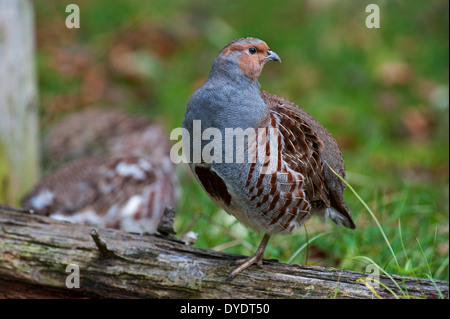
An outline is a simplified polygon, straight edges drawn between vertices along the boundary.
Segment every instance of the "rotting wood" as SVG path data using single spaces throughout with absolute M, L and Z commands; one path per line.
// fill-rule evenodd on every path
M 367 274 L 338 269 L 313 266 L 286 265 L 273 260 L 264 260 L 264 268 L 251 267 L 228 283 L 225 279 L 232 269 L 231 263 L 241 256 L 193 247 L 166 236 L 134 234 L 112 229 L 97 229 L 94 233 L 92 227 L 61 222 L 45 217 L 0 208 L 0 298 L 72 298 L 76 297 L 111 298 L 377 298 L 363 282 Z M 399 297 L 424 298 L 448 297 L 448 282 L 393 276 L 394 281 L 384 275 L 380 278 L 382 285 L 375 291 L 381 298 L 394 298 L 393 292 Z M 80 288 L 66 288 L 66 278 L 71 274 L 65 271 L 70 263 L 80 268 Z M 102 253 L 92 236 L 98 237 L 105 249 Z

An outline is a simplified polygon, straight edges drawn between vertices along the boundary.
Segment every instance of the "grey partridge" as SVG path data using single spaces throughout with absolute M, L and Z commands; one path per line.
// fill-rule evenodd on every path
M 33 210 L 37 214 L 46 215 L 56 219 L 102 227 L 115 228 L 133 232 L 155 232 L 166 207 L 175 207 L 178 194 L 178 183 L 173 164 L 169 157 L 170 145 L 166 131 L 161 125 L 153 123 L 142 117 L 129 115 L 117 110 L 95 109 L 79 112 L 67 117 L 48 134 L 47 143 L 51 157 L 61 160 L 73 160 L 40 180 L 21 202 L 24 208 Z
M 192 171 L 204 189 L 216 204 L 251 229 L 265 235 L 254 256 L 242 261 L 227 278 L 233 278 L 252 264 L 262 265 L 264 252 L 271 234 L 290 234 L 309 219 L 312 214 L 352 229 L 356 228 L 343 197 L 345 185 L 334 172 L 345 178 L 345 169 L 343 157 L 336 141 L 325 127 L 303 109 L 289 101 L 261 90 L 258 78 L 267 61 L 281 61 L 280 57 L 268 47 L 266 43 L 259 39 L 247 37 L 236 40 L 228 44 L 215 59 L 209 76 L 204 84 L 190 98 L 182 125 L 186 132 L 183 137 L 183 146 Z
M 52 168 L 60 167 L 63 164 L 78 158 L 100 155 L 110 154 L 122 156 L 130 153 L 121 153 L 117 152 L 118 139 L 128 138 L 132 143 L 131 135 L 136 134 L 134 140 L 133 145 L 140 144 L 139 148 L 161 145 L 168 149 L 170 148 L 164 129 L 160 125 L 156 125 L 146 118 L 141 116 L 128 114 L 118 108 L 106 107 L 87 107 L 89 108 L 74 112 L 65 116 L 52 126 L 46 135 L 43 143 L 46 160 L 51 164 Z M 154 138 L 142 144 L 142 138 L 150 134 L 143 134 L 141 133 L 150 128 L 154 133 L 150 135 Z M 147 150 L 143 155 L 148 154 Z M 158 137 L 158 141 L 153 140 Z

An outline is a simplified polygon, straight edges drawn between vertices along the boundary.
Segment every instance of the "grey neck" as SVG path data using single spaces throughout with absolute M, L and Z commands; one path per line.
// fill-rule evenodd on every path
M 202 121 L 207 126 L 216 127 L 220 129 L 229 128 L 240 128 L 245 129 L 250 127 L 255 128 L 261 127 L 267 118 L 269 113 L 268 108 L 260 96 L 260 85 L 258 81 L 253 81 L 248 77 L 242 74 L 237 64 L 230 61 L 215 59 L 212 70 L 206 82 L 200 90 L 202 97 L 207 99 L 208 103 L 204 104 L 200 107 L 209 114 L 212 113 L 210 117 Z

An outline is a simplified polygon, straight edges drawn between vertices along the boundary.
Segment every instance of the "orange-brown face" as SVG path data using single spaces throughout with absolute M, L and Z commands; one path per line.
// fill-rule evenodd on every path
M 221 53 L 225 56 L 235 51 L 239 51 L 243 54 L 238 54 L 238 64 L 243 74 L 249 77 L 254 81 L 258 78 L 265 64 L 270 60 L 281 61 L 278 55 L 272 51 L 270 49 L 264 41 L 260 41 L 260 42 L 256 44 L 252 43 L 240 43 L 232 44 Z

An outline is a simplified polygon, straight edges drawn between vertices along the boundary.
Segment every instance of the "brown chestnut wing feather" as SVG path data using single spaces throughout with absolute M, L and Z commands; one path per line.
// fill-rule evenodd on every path
M 304 185 L 307 199 L 313 206 L 323 206 L 330 207 L 329 191 L 326 185 L 322 160 L 320 154 L 323 144 L 310 126 L 295 112 L 286 107 L 274 96 L 262 91 L 262 97 L 269 107 L 271 114 L 276 116 L 279 122 L 279 129 L 284 141 L 284 146 L 282 152 L 282 159 L 290 169 L 302 174 L 305 178 Z

